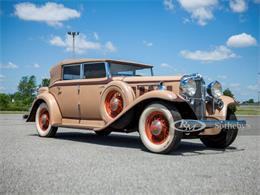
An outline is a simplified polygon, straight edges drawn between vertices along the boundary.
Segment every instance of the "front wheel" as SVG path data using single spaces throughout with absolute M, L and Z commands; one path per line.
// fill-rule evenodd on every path
M 216 135 L 210 135 L 201 137 L 200 139 L 205 146 L 213 148 L 217 148 L 222 149 L 226 148 L 232 144 L 236 138 L 238 133 L 238 129 L 237 128 L 233 128 L 231 129 L 222 129 L 220 133 Z M 228 113 L 227 120 L 237 120 L 236 116 L 234 113 L 230 113 L 230 110 Z
M 159 102 L 157 103 L 153 103 L 146 107 L 142 113 L 139 122 L 139 131 L 142 142 L 147 149 L 152 152 L 157 153 L 167 153 L 176 148 L 181 140 L 182 132 L 175 131 L 174 122 L 181 119 L 181 117 L 177 109 L 173 106 L 163 102 Z
M 36 121 L 36 125 L 37 131 L 39 135 L 39 136 L 44 137 L 54 137 L 56 133 L 58 128 L 56 127 L 51 126 L 50 121 L 50 117 L 49 110 L 47 104 L 43 102 L 44 103 L 41 103 L 37 110 L 35 119 Z

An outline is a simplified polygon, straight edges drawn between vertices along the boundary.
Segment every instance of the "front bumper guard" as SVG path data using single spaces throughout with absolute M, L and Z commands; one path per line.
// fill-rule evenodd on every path
M 246 121 L 244 120 L 194 120 L 182 119 L 184 120 L 175 121 L 174 124 L 175 130 L 185 132 L 191 133 L 190 132 L 202 131 L 202 130 L 210 128 L 225 129 L 227 130 L 244 128 L 246 125 Z

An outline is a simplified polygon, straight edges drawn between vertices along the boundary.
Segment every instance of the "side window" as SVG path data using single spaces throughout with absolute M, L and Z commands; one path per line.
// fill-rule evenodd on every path
M 95 78 L 102 78 L 106 77 L 106 75 L 105 64 L 103 63 L 96 63 L 92 64 L 84 64 L 84 78 L 88 79 Z
M 63 69 L 63 80 L 69 80 L 80 79 L 80 65 L 67 65 L 69 66 L 64 66 Z

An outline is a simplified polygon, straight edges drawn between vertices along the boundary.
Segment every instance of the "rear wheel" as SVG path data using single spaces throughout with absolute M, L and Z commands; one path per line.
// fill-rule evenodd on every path
M 217 148 L 222 148 L 220 149 L 226 148 L 233 143 L 237 136 L 238 130 L 237 128 L 232 128 L 234 129 L 222 129 L 220 133 L 216 135 L 206 136 L 201 137 L 200 139 L 204 145 L 208 146 L 206 147 Z M 228 113 L 227 120 L 237 120 L 236 115 L 233 113 Z
M 56 127 L 51 126 L 50 121 L 50 116 L 48 107 L 46 103 L 41 103 L 37 110 L 35 120 L 36 118 L 36 123 L 37 131 L 39 135 L 39 136 L 44 137 L 54 137 L 56 133 L 58 128 Z
M 167 153 L 174 149 L 176 149 L 180 141 L 182 136 L 182 132 L 175 131 L 174 122 L 181 119 L 181 117 L 177 109 L 173 106 L 163 102 L 159 102 L 157 103 L 153 103 L 146 107 L 142 113 L 139 122 L 139 131 L 141 139 L 145 147 L 150 151 L 156 153 Z

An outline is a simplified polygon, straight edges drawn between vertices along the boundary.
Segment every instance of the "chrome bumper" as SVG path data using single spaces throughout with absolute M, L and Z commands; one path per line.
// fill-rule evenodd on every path
M 202 122 L 206 124 L 206 128 L 216 128 L 221 127 L 225 128 L 223 127 L 241 128 L 245 127 L 246 123 L 246 121 L 244 120 L 220 120 L 216 121 L 206 120 L 202 120 Z M 228 129 L 230 128 L 226 128 Z

